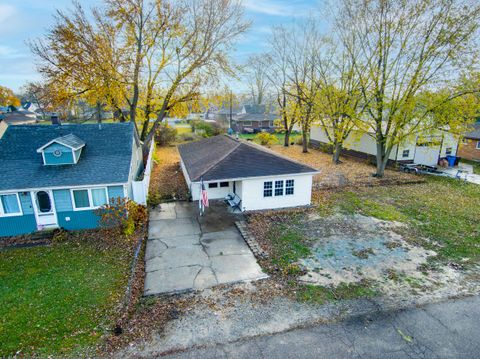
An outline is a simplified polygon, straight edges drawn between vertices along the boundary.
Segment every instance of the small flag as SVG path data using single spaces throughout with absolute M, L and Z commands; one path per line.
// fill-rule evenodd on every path
M 200 193 L 200 197 L 199 204 L 200 212 L 203 216 L 204 211 L 206 207 L 209 207 L 208 194 L 203 181 L 203 177 L 201 180 Z

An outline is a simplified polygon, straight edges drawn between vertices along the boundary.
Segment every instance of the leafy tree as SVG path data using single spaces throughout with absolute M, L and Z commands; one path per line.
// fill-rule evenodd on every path
M 243 8 L 239 0 L 180 0 L 176 1 L 148 0 L 105 0 L 103 8 L 93 8 L 89 17 L 77 2 L 69 15 L 58 11 L 55 24 L 44 39 L 35 41 L 30 46 L 40 61 L 38 67 L 50 86 L 61 84 L 64 98 L 83 98 L 93 105 L 109 107 L 119 115 L 120 120 L 126 120 L 122 110 L 126 105 L 129 109 L 129 119 L 137 124 L 137 118 L 141 113 L 141 136 L 144 141 L 144 150 L 147 151 L 159 125 L 167 115 L 171 116 L 185 112 L 186 104 L 198 98 L 202 87 L 211 84 L 224 75 L 233 75 L 235 71 L 228 53 L 237 37 L 247 29 L 250 23 L 243 21 Z M 138 112 L 139 104 L 143 111 Z
M 319 90 L 315 100 L 314 111 L 322 130 L 325 134 L 333 149 L 332 162 L 338 165 L 341 151 L 345 140 L 351 135 L 353 130 L 361 128 L 361 124 L 360 119 L 363 112 L 362 101 L 358 78 L 355 72 L 354 65 L 347 53 L 341 48 L 333 38 L 324 37 L 318 45 L 319 49 L 319 55 L 317 61 L 317 74 L 316 78 L 319 84 Z
M 0 106 L 12 106 L 17 107 L 21 105 L 20 101 L 15 95 L 12 90 L 6 87 L 2 86 L 0 86 Z
M 420 0 L 416 1 L 370 0 L 362 1 L 342 0 L 335 25 L 340 35 L 341 44 L 347 51 L 359 82 L 359 87 L 365 112 L 364 120 L 365 126 L 376 141 L 377 147 L 377 165 L 376 176 L 382 177 L 389 157 L 394 146 L 413 134 L 426 132 L 438 128 L 439 110 L 452 114 L 452 110 L 469 101 L 458 98 L 478 91 L 478 83 L 469 88 L 455 86 L 452 82 L 462 70 L 472 69 L 475 62 L 476 46 L 475 41 L 480 23 L 480 5 L 477 1 L 459 0 Z M 424 95 L 434 92 L 436 96 L 428 97 Z M 449 91 L 438 91 L 448 87 Z

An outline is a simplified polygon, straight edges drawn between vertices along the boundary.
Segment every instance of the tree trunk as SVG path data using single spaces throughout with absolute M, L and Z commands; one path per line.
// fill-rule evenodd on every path
M 335 164 L 339 164 L 340 162 L 340 156 L 342 148 L 342 144 L 340 142 L 336 141 L 335 140 L 332 157 L 332 162 Z
M 96 118 L 98 123 L 101 123 L 102 119 L 102 113 L 101 115 L 102 107 L 100 103 L 101 102 L 97 102 L 96 105 Z
M 303 153 L 308 153 L 308 135 L 306 130 L 303 130 L 302 133 L 302 141 Z
M 149 122 L 149 120 L 148 118 L 143 122 L 142 129 L 140 137 L 141 140 L 144 141 L 147 134 Z
M 290 136 L 290 130 L 288 129 L 286 129 L 285 133 L 284 142 L 284 146 L 287 147 L 289 146 Z
M 387 165 L 388 163 L 389 157 L 393 147 L 389 145 L 389 148 L 385 148 L 387 147 L 383 141 L 377 141 L 377 146 L 376 165 L 377 171 L 376 169 L 375 177 L 382 178 L 384 177 L 384 173 Z

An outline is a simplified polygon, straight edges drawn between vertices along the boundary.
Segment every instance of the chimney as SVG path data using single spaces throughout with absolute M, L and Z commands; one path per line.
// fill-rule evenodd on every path
M 52 125 L 60 125 L 61 123 L 59 117 L 58 119 L 58 115 L 54 114 L 56 115 L 51 115 L 51 121 Z

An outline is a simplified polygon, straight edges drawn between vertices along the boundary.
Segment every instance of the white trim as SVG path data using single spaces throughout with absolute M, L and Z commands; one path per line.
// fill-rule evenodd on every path
M 39 218 L 41 213 L 39 207 L 38 209 L 36 194 L 41 191 L 46 192 L 49 196 L 51 207 L 51 212 L 44 214 L 51 214 L 53 215 L 55 219 L 55 223 L 48 226 L 50 227 L 47 228 L 57 228 L 59 223 L 58 219 L 58 215 L 56 210 L 55 199 L 53 194 L 53 190 L 44 189 L 40 189 L 38 190 L 34 190 L 29 192 L 30 194 L 30 198 L 32 203 L 32 207 L 34 214 L 37 226 L 37 229 L 40 229 L 40 226 L 44 226 L 45 225 L 39 223 Z
M 122 186 L 128 185 L 129 182 L 120 182 L 120 183 L 98 184 L 75 185 L 70 186 L 68 185 L 57 186 L 51 187 L 52 186 L 46 187 L 31 188 L 23 189 L 12 189 L 6 190 L 4 191 L 13 192 L 28 192 L 32 191 L 49 190 L 59 190 L 64 189 L 64 190 L 80 188 L 101 187 Z
M 104 205 L 97 206 L 93 206 L 93 199 L 91 191 L 94 189 L 104 189 L 105 191 L 106 198 L 107 202 L 105 205 L 109 205 L 109 199 L 108 188 L 103 186 L 100 186 L 96 187 L 80 188 L 70 189 L 70 193 L 72 204 L 73 211 L 95 210 L 96 209 L 100 208 Z M 89 203 L 89 207 L 85 207 L 77 208 L 75 202 L 75 200 L 73 192 L 76 191 L 80 191 L 82 190 L 86 190 L 87 192 Z
M 24 215 L 23 210 L 19 197 L 18 192 L 5 192 L 7 193 L 2 192 L 1 191 L 0 196 L 15 195 L 17 200 L 17 204 L 20 211 L 21 212 L 9 213 L 5 213 L 3 207 L 2 201 L 0 199 L 0 217 L 11 217 L 22 216 Z
M 279 174 L 273 175 L 257 176 L 245 177 L 233 178 L 219 179 L 204 181 L 204 183 L 225 181 L 239 181 L 253 179 L 266 179 L 270 178 L 273 179 L 277 177 L 284 177 L 301 176 L 312 175 L 312 176 L 320 173 L 320 171 L 317 171 L 313 172 L 309 172 L 290 174 Z M 200 181 L 194 181 L 196 182 L 191 182 L 194 183 L 200 183 Z
M 37 153 L 43 152 L 44 149 L 54 143 L 56 143 L 69 148 L 73 150 L 77 150 L 84 147 L 85 145 L 84 143 L 83 145 L 76 147 L 74 147 L 70 145 L 63 143 L 57 139 L 53 139 L 46 144 L 37 149 Z
M 479 149 L 480 151 L 480 140 L 478 140 L 476 144 L 476 149 Z

